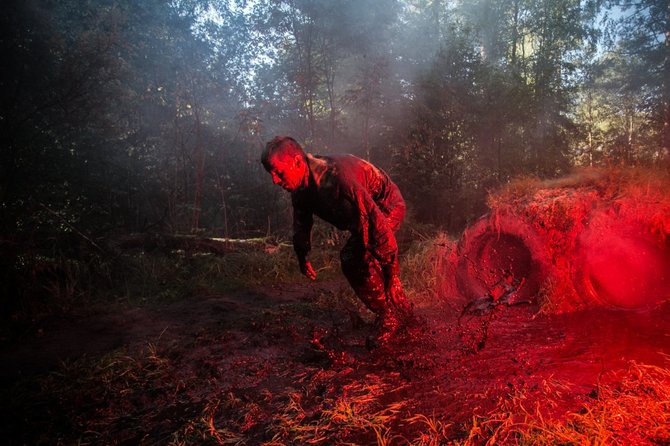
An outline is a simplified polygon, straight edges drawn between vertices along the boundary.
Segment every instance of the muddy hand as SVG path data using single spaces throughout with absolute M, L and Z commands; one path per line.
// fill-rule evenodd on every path
M 301 272 L 311 280 L 315 280 L 316 276 L 316 273 L 311 264 L 309 261 L 305 261 L 305 262 L 300 264 L 300 268 Z

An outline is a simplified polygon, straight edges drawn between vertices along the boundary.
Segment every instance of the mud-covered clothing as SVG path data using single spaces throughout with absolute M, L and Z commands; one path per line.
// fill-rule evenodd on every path
M 408 308 L 397 274 L 398 248 L 394 233 L 399 228 L 405 213 L 405 203 L 398 188 L 384 171 L 363 160 L 351 155 L 313 156 L 308 154 L 309 180 L 307 186 L 292 192 L 292 202 L 294 211 L 293 226 L 294 232 L 293 241 L 296 254 L 302 265 L 311 247 L 311 232 L 314 214 L 342 230 L 349 230 L 351 236 L 341 253 L 342 270 L 359 297 L 373 312 L 382 315 L 388 307 L 385 294 L 385 278 L 393 281 L 393 286 L 400 291 L 393 306 L 404 309 Z
M 389 302 L 386 290 L 385 277 L 391 272 L 385 272 L 380 264 L 364 246 L 357 234 L 352 234 L 340 253 L 342 271 L 356 294 L 369 309 L 376 314 L 383 317 L 393 316 L 399 312 L 398 316 L 405 317 L 411 312 L 409 304 L 405 296 L 398 276 L 394 272 L 390 277 L 390 286 L 395 289 L 394 301 Z
M 397 244 L 393 232 L 398 229 L 405 213 L 405 204 L 397 187 L 390 179 L 386 173 L 367 162 L 351 155 L 330 156 L 326 157 L 307 155 L 308 165 L 310 171 L 308 185 L 292 193 L 292 201 L 294 212 L 293 225 L 294 235 L 293 240 L 294 248 L 299 259 L 304 258 L 311 249 L 311 232 L 314 214 L 342 230 L 348 230 L 351 234 L 359 236 L 364 247 L 383 265 L 395 264 L 397 260 Z

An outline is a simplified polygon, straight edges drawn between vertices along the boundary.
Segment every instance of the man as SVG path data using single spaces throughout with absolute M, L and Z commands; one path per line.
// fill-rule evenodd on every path
M 291 193 L 293 209 L 293 242 L 301 272 L 313 281 L 316 277 L 316 273 L 307 258 L 311 245 L 311 232 L 314 214 L 342 230 L 348 230 L 351 235 L 340 255 L 342 270 L 357 295 L 368 308 L 376 314 L 379 331 L 377 341 L 385 344 L 412 313 L 398 277 L 398 248 L 394 233 L 398 230 L 405 213 L 405 204 L 399 190 L 386 173 L 367 162 L 352 155 L 314 156 L 306 153 L 293 138 L 279 136 L 268 142 L 262 155 L 262 163 L 272 177 L 273 182 Z

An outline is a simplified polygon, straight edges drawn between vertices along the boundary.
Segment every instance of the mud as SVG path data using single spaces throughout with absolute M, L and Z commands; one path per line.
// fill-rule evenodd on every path
M 375 386 L 380 401 L 399 404 L 396 427 L 408 439 L 417 428 L 402 420 L 419 412 L 450 423 L 451 435 L 457 438 L 474 415 L 486 415 L 502 399 L 522 395 L 530 409 L 538 405 L 552 415 L 576 410 L 592 396 L 598 385 L 616 379 L 616 371 L 624 369 L 633 361 L 667 367 L 670 353 L 670 304 L 643 311 L 619 311 L 599 309 L 549 316 L 532 304 L 496 305 L 468 315 L 465 321 L 449 299 L 414 301 L 419 322 L 408 327 L 407 332 L 384 347 L 369 351 L 364 340 L 373 333 L 372 316 L 352 299 L 344 281 L 303 285 L 290 285 L 218 295 L 201 296 L 162 307 L 127 308 L 110 314 L 74 315 L 45 321 L 19 343 L 0 349 L 2 368 L 3 419 L 8 421 L 0 433 L 12 444 L 41 443 L 40 439 L 126 444 L 163 442 L 183 427 L 184 420 L 202 413 L 209 414 L 213 423 L 234 430 L 251 445 L 270 440 L 278 412 L 286 409 L 288 395 L 300 395 L 300 406 L 307 421 L 325 411 L 324 402 L 358 391 L 361 385 Z M 33 394 L 29 402 L 10 397 L 16 386 L 61 369 L 61 361 L 95 358 L 120 349 L 133 355 L 152 344 L 163 358 L 152 388 L 111 392 L 64 391 L 55 404 L 47 395 Z M 374 435 L 341 433 L 331 441 L 353 441 L 359 444 L 374 443 Z M 95 401 L 89 407 L 105 407 L 104 411 L 81 405 L 79 392 Z M 551 407 L 545 407 L 548 386 L 561 389 L 553 394 Z M 48 414 L 61 410 L 65 429 Z M 235 409 L 232 400 L 245 409 Z
M 577 409 L 580 402 L 586 401 L 597 386 L 615 378 L 612 372 L 626 369 L 631 361 L 667 367 L 670 350 L 670 324 L 667 319 L 670 309 L 667 305 L 648 312 L 634 312 L 591 310 L 578 313 L 554 315 L 538 314 L 533 306 L 526 305 L 494 308 L 495 313 L 488 321 L 486 342 L 476 351 L 463 335 L 453 328 L 453 324 L 436 323 L 432 338 L 436 346 L 433 356 L 437 365 L 429 372 L 423 397 L 418 404 L 420 411 L 429 412 L 439 406 L 450 419 L 461 420 L 475 413 L 482 415 L 493 409 L 500 398 L 518 392 L 524 394 L 530 408 L 536 406 L 533 400 L 542 405 L 543 387 L 553 382 L 568 389 L 563 396 L 560 407 L 554 407 L 552 412 L 559 413 Z

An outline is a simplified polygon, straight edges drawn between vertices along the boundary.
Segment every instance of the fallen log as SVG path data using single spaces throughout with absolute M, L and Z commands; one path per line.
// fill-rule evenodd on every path
M 169 234 L 132 234 L 121 237 L 115 244 L 118 250 L 141 250 L 146 252 L 159 251 L 183 251 L 188 254 L 201 253 L 208 253 L 216 255 L 223 255 L 227 253 L 245 251 L 261 251 L 271 253 L 276 251 L 283 246 L 290 246 L 271 237 L 250 238 L 248 239 L 214 238 L 191 235 Z

